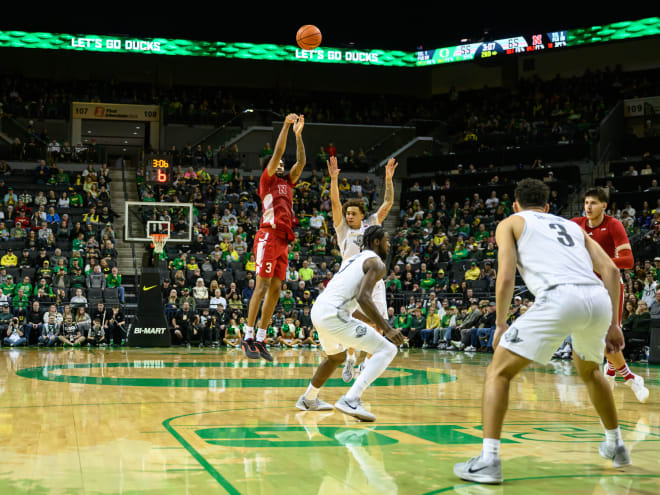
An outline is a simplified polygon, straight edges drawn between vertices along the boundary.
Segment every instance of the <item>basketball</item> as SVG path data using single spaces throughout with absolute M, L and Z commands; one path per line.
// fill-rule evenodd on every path
M 305 50 L 312 50 L 318 47 L 321 43 L 322 39 L 322 35 L 320 31 L 316 26 L 312 25 L 303 25 L 298 31 L 296 36 L 296 40 L 299 47 Z

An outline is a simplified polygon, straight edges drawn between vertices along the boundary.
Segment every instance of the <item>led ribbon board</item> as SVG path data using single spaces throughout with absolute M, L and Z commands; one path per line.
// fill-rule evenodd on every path
M 507 38 L 485 42 L 480 42 L 417 52 L 417 66 L 434 65 L 507 55 L 540 51 L 554 48 L 579 46 L 585 44 L 615 41 L 656 35 L 660 35 L 660 17 L 655 17 L 634 21 L 618 22 L 603 26 L 594 26 L 589 28 L 564 31 L 557 31 Z
M 100 35 L 55 34 L 42 32 L 0 31 L 0 48 L 11 47 L 112 53 L 131 53 L 160 55 L 213 57 L 217 58 L 347 64 L 372 66 L 415 67 L 450 63 L 498 56 L 541 51 L 551 49 L 660 35 L 660 17 L 653 17 L 641 20 L 621 22 L 581 29 L 553 31 L 529 35 L 523 35 L 491 41 L 466 44 L 416 52 L 373 50 L 361 50 L 321 47 L 310 51 L 287 45 L 208 41 L 198 41 L 158 38 L 136 38 Z
M 85 35 L 57 34 L 41 32 L 0 31 L 0 48 L 10 47 L 115 53 L 134 53 L 156 55 L 192 56 L 241 59 L 333 63 L 384 66 L 415 67 L 417 58 L 415 53 L 399 51 L 369 50 L 355 50 L 321 47 L 314 50 L 303 50 L 297 47 L 271 44 L 231 43 L 216 41 L 196 41 L 177 39 L 153 38 L 134 38 L 99 35 Z

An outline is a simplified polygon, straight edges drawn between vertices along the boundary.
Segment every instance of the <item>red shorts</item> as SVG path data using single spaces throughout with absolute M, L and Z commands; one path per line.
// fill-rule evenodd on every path
M 286 273 L 288 266 L 288 242 L 286 237 L 281 237 L 277 235 L 270 229 L 261 229 L 256 234 L 254 239 L 253 250 L 255 254 L 256 268 L 256 275 L 265 278 L 269 278 L 276 277 L 282 281 L 286 280 Z

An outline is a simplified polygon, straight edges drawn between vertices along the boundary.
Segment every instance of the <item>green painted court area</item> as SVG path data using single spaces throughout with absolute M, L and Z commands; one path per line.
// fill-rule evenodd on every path
M 335 494 L 345 492 L 364 494 L 651 494 L 660 493 L 660 433 L 659 368 L 645 365 L 634 368 L 648 382 L 652 396 L 647 404 L 639 404 L 629 389 L 617 383 L 614 393 L 624 438 L 634 465 L 618 470 L 596 452 L 605 435 L 570 362 L 531 367 L 512 384 L 509 410 L 502 435 L 504 485 L 492 486 L 465 483 L 453 475 L 452 465 L 480 453 L 482 438 L 480 397 L 488 355 L 430 351 L 402 352 L 364 395 L 365 406 L 378 417 L 375 423 L 362 423 L 337 411 L 303 412 L 294 407 L 323 355 L 317 350 L 274 351 L 275 363 L 246 362 L 239 351 L 160 352 L 156 350 L 37 350 L 0 351 L 8 364 L 1 373 L 0 426 L 6 461 L 0 473 L 0 493 L 128 493 Z M 330 380 L 319 397 L 333 404 L 348 388 L 338 375 Z

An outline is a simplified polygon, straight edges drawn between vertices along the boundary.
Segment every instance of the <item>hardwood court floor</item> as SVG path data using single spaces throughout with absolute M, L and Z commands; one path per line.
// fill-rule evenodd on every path
M 603 432 L 570 363 L 531 367 L 512 385 L 510 409 L 504 429 L 502 451 L 505 485 L 492 487 L 462 482 L 451 473 L 453 464 L 477 454 L 481 446 L 480 398 L 483 376 L 490 356 L 431 350 L 400 352 L 388 371 L 365 393 L 364 401 L 377 416 L 376 423 L 360 423 L 338 412 L 300 412 L 294 407 L 322 356 L 319 350 L 274 350 L 275 363 L 246 362 L 240 351 L 167 349 L 90 350 L 84 349 L 1 349 L 0 357 L 5 363 L 0 373 L 0 494 L 42 493 L 55 494 L 203 493 L 286 494 L 420 494 L 443 493 L 508 494 L 660 494 L 660 368 L 646 365 L 632 368 L 646 379 L 652 393 L 648 404 L 638 404 L 630 390 L 618 382 L 615 393 L 624 438 L 631 451 L 633 466 L 618 471 L 596 453 Z M 338 374 L 321 393 L 321 398 L 333 403 L 347 389 Z

